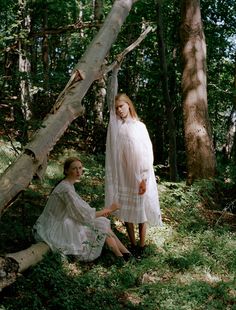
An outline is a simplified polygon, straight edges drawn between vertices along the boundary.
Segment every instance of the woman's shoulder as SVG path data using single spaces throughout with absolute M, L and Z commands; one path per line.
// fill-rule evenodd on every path
M 134 130 L 144 130 L 146 131 L 147 129 L 145 123 L 140 120 L 134 120 L 136 121 L 132 122 L 132 126 Z
M 74 191 L 74 186 L 68 182 L 64 180 L 63 180 L 54 188 L 53 193 L 58 193 L 67 192 Z

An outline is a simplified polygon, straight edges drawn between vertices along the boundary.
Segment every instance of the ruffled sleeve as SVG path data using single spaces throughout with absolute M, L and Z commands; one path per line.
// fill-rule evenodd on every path
M 64 204 L 66 208 L 66 211 L 69 217 L 70 217 L 82 224 L 90 223 L 94 221 L 96 217 L 96 209 L 91 207 L 75 192 L 74 187 L 72 188 L 66 188 L 65 186 L 64 190 L 57 194 L 59 195 L 60 199 L 62 199 Z

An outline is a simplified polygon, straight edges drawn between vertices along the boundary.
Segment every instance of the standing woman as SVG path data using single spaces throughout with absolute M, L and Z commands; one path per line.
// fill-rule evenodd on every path
M 126 260 L 130 259 L 130 253 L 111 230 L 110 225 L 110 220 L 105 218 L 114 211 L 118 209 L 118 205 L 114 203 L 108 208 L 98 211 L 94 208 L 91 208 L 76 192 L 74 186 L 75 182 L 79 180 L 83 171 L 83 167 L 81 161 L 75 157 L 71 157 L 66 160 L 64 164 L 64 173 L 65 177 L 54 189 L 50 195 L 46 205 L 42 213 L 36 222 L 33 229 L 37 241 L 43 241 L 48 244 L 52 251 L 56 251 L 65 255 L 74 255 L 79 261 L 92 261 L 100 255 L 105 242 L 116 256 Z
M 145 244 L 147 224 L 154 226 L 162 225 L 161 213 L 159 204 L 159 200 L 156 181 L 153 166 L 153 153 L 152 144 L 147 130 L 145 124 L 139 120 L 133 104 L 129 97 L 122 92 L 115 97 L 115 105 L 110 112 L 110 119 L 107 136 L 106 155 L 106 175 L 105 192 L 106 204 L 110 205 L 114 201 L 122 206 L 114 214 L 125 224 L 131 244 L 131 248 L 135 251 L 143 251 Z M 135 232 L 134 225 L 137 224 L 139 229 L 139 248 L 135 239 Z

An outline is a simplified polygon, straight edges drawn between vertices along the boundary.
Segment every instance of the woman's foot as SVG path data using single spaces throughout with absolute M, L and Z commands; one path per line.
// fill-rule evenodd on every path
M 134 256 L 129 252 L 125 253 L 123 253 L 123 259 L 127 262 L 134 258 Z
M 127 247 L 129 248 L 128 249 L 130 253 L 131 253 L 134 257 L 136 252 L 137 246 L 135 245 L 131 245 Z
M 141 259 L 145 251 L 146 246 L 142 246 L 142 247 L 137 245 L 133 246 L 132 244 L 129 248 L 129 249 L 133 256 L 137 259 Z

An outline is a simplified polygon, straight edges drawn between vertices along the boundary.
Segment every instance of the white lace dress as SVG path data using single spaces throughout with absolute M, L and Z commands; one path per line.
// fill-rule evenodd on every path
M 147 130 L 145 124 L 137 120 L 130 118 L 124 122 L 116 120 L 116 130 L 115 145 L 112 141 L 112 128 L 108 129 L 106 157 L 106 205 L 110 205 L 114 201 L 121 203 L 121 209 L 114 213 L 119 219 L 126 222 L 130 222 L 135 224 L 147 222 L 150 226 L 162 225 L 161 213 L 159 203 L 158 191 L 153 166 L 153 153 L 152 144 Z M 138 195 L 139 185 L 142 179 L 146 180 L 147 189 L 144 195 Z
M 88 205 L 76 192 L 74 186 L 65 180 L 62 180 L 55 188 L 51 194 L 45 207 L 45 208 L 33 228 L 34 233 L 37 241 L 43 241 L 48 244 L 52 251 L 58 251 L 66 255 L 76 255 L 80 261 L 91 261 L 100 256 L 102 249 L 110 227 L 110 220 L 104 217 L 100 217 L 96 218 L 96 210 Z

